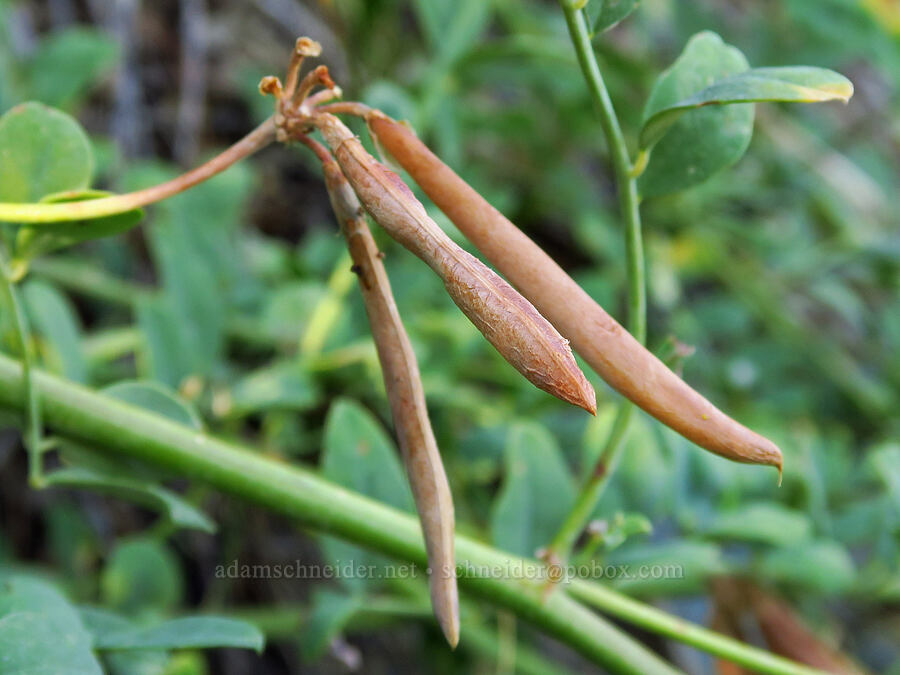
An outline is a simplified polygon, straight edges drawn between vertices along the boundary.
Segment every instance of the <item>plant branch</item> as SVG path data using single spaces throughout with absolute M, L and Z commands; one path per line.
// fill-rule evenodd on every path
M 389 555 L 424 566 L 426 554 L 418 521 L 415 517 L 332 484 L 309 470 L 264 456 L 251 449 L 228 443 L 37 370 L 33 375 L 48 426 L 61 435 L 86 442 L 100 451 L 132 457 L 195 479 L 289 517 L 314 530 L 329 533 Z M 455 537 L 461 588 L 513 611 L 615 673 L 670 673 L 674 670 L 628 636 L 583 606 L 565 591 L 543 597 L 546 566 L 505 553 L 466 537 Z M 813 673 L 798 665 L 656 610 L 590 581 L 575 580 L 568 587 L 572 594 L 613 616 L 766 672 L 790 674 Z M 21 364 L 5 355 L 0 355 L 0 406 L 16 410 L 27 407 Z
M 8 263 L 6 251 L 0 248 L 0 273 L 6 305 L 9 309 L 22 363 L 23 383 L 26 406 L 26 426 L 25 443 L 28 454 L 29 466 L 29 482 L 34 487 L 41 487 L 43 483 L 42 461 L 41 457 L 43 450 L 41 412 L 40 405 L 33 379 L 34 360 L 31 343 L 31 331 L 18 290 Z
M 228 443 L 42 372 L 33 372 L 48 425 L 64 436 L 90 443 L 92 448 L 135 458 L 209 484 L 221 490 L 293 518 L 312 529 L 334 535 L 403 560 L 425 567 L 427 559 L 418 519 L 326 481 L 308 470 L 266 457 L 253 450 Z M 545 599 L 539 578 L 543 568 L 469 539 L 456 538 L 460 580 L 470 592 L 508 608 L 613 672 L 653 675 L 678 672 L 634 640 L 562 592 Z M 21 366 L 7 356 L 0 356 L 0 405 L 22 410 L 25 399 Z
M 568 588 L 570 595 L 619 619 L 692 646 L 714 655 L 758 672 L 782 675 L 822 675 L 822 671 L 799 664 L 702 627 L 630 598 L 599 584 L 582 580 L 574 580 Z
M 23 203 L 0 203 L 0 222 L 27 223 L 37 224 L 89 219 L 114 215 L 157 202 L 180 193 L 222 172 L 240 160 L 256 152 L 274 140 L 276 131 L 273 119 L 269 118 L 238 142 L 202 165 L 167 182 L 130 193 L 85 201 L 47 204 Z
M 619 205 L 625 228 L 625 243 L 628 283 L 628 329 L 641 345 L 646 341 L 646 298 L 645 267 L 637 186 L 621 127 L 594 54 L 583 11 L 565 0 L 560 0 L 576 55 L 591 95 L 599 114 L 601 126 L 605 135 L 616 180 Z M 633 403 L 623 399 L 609 437 L 574 506 L 549 547 L 548 561 L 568 559 L 574 545 L 593 513 L 616 465 L 623 448 L 628 426 L 633 413 Z

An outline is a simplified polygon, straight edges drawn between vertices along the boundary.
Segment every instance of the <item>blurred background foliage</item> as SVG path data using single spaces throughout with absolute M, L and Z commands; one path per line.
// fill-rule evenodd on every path
M 685 379 L 733 416 L 776 441 L 787 455 L 780 489 L 771 470 L 733 464 L 704 452 L 642 414 L 632 426 L 621 465 L 599 507 L 583 560 L 681 565 L 682 578 L 608 582 L 696 622 L 751 608 L 722 590 L 739 578 L 788 603 L 825 643 L 838 646 L 871 670 L 900 673 L 900 416 L 900 216 L 900 5 L 890 0 L 803 0 L 736 2 L 645 0 L 627 20 L 597 38 L 595 46 L 631 149 L 635 147 L 641 111 L 653 81 L 698 30 L 715 30 L 758 66 L 803 63 L 837 69 L 855 82 L 850 106 L 759 106 L 753 143 L 738 165 L 685 192 L 644 202 L 649 289 L 649 344 L 655 349 L 671 338 L 696 349 L 681 365 Z M 75 114 L 91 135 L 98 187 L 124 192 L 172 176 L 241 137 L 272 110 L 255 89 L 261 74 L 281 74 L 295 36 L 308 35 L 324 43 L 324 58 L 346 95 L 408 120 L 440 156 L 545 248 L 615 317 L 624 318 L 624 248 L 606 149 L 556 3 L 533 0 L 252 0 L 165 0 L 0 0 L 0 112 L 31 99 Z M 133 379 L 154 381 L 158 398 L 137 387 L 143 405 L 190 419 L 221 436 L 244 439 L 264 453 L 319 466 L 326 477 L 405 509 L 412 506 L 390 433 L 390 417 L 363 309 L 313 158 L 296 149 L 273 148 L 189 192 L 151 208 L 142 228 L 37 260 L 23 290 L 43 368 L 97 389 Z M 582 660 L 487 607 L 464 606 L 462 648 L 451 656 L 430 622 L 420 586 L 357 580 L 335 583 L 216 578 L 218 565 L 311 563 L 368 556 L 181 481 L 168 483 L 218 524 L 216 534 L 203 533 L 205 516 L 157 506 L 166 518 L 110 497 L 71 489 L 29 490 L 18 435 L 12 430 L 0 436 L 0 561 L 40 571 L 75 603 L 122 611 L 138 620 L 212 608 L 253 618 L 271 638 L 265 652 L 153 653 L 143 662 L 107 659 L 113 672 L 277 672 L 412 669 L 467 672 L 509 667 L 518 637 L 520 670 L 549 659 L 575 671 L 592 672 Z M 529 557 L 554 534 L 607 435 L 618 397 L 591 373 L 601 407 L 596 419 L 561 404 L 519 378 L 467 322 L 422 263 L 377 232 L 399 306 L 419 358 L 433 423 L 454 492 L 459 530 Z M 716 663 L 686 648 L 651 639 L 653 646 L 691 672 L 714 672 Z M 4 316 L 4 352 L 16 343 Z M 465 246 L 446 217 L 431 215 Z M 757 630 L 740 637 L 766 645 Z

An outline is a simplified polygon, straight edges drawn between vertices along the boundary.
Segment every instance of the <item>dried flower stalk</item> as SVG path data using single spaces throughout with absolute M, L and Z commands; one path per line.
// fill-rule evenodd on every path
M 422 526 L 431 572 L 429 578 L 432 606 L 442 630 L 451 647 L 455 647 L 459 639 L 459 610 L 454 551 L 454 510 L 450 488 L 430 423 L 416 357 L 399 315 L 380 253 L 366 222 L 366 217 L 357 197 L 337 163 L 322 145 L 305 136 L 299 138 L 314 151 L 321 161 L 331 203 L 347 243 L 359 282 L 382 370 L 396 432 Z
M 736 461 L 782 467 L 782 454 L 775 444 L 727 416 L 687 384 L 637 341 L 601 307 L 548 255 L 426 147 L 407 126 L 389 118 L 379 111 L 370 110 L 365 116 L 370 129 L 379 143 L 413 178 L 433 201 L 483 254 L 556 326 L 570 338 L 575 349 L 607 383 L 647 412 L 701 447 Z
M 568 343 L 544 317 L 505 281 L 476 258 L 463 250 L 451 240 L 427 214 L 423 206 L 399 177 L 373 158 L 348 128 L 330 113 L 314 113 L 309 120 L 323 135 L 350 183 L 366 209 L 389 234 L 430 266 L 443 280 L 446 289 L 457 305 L 499 352 L 532 383 L 545 391 L 595 414 L 596 408 L 595 393 L 576 363 Z

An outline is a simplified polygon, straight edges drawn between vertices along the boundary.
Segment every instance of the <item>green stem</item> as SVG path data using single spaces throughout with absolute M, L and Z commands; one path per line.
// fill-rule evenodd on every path
M 89 443 L 99 451 L 132 457 L 212 485 L 222 491 L 296 519 L 307 527 L 334 535 L 403 560 L 425 565 L 427 560 L 418 519 L 331 483 L 304 468 L 264 456 L 251 449 L 229 443 L 37 370 L 32 374 L 48 426 L 59 434 Z M 813 672 L 793 663 L 649 607 L 591 581 L 574 580 L 561 592 L 544 597 L 546 567 L 535 561 L 522 559 L 460 535 L 455 538 L 461 588 L 516 612 L 517 616 L 533 623 L 613 672 L 633 673 L 670 673 L 674 670 L 629 637 L 576 601 L 576 597 L 615 617 L 764 672 L 794 674 Z M 0 407 L 21 411 L 28 405 L 21 364 L 0 354 Z
M 383 553 L 424 566 L 427 560 L 418 520 L 413 515 L 400 512 L 324 480 L 312 472 L 211 437 L 45 373 L 32 373 L 39 392 L 47 424 L 57 433 L 87 443 L 98 450 L 129 456 L 204 482 L 230 494 L 288 516 L 313 529 L 332 534 Z M 677 671 L 633 639 L 562 592 L 543 597 L 542 567 L 463 537 L 458 537 L 456 547 L 461 587 L 472 593 L 509 609 L 613 672 L 659 674 Z M 0 356 L 0 406 L 22 409 L 26 400 L 20 364 L 5 356 Z
M 590 475 L 579 494 L 575 504 L 549 547 L 558 560 L 562 561 L 566 560 L 579 536 L 589 521 L 616 466 L 624 446 L 624 441 L 634 408 L 630 402 L 625 402 L 620 405 L 610 434 Z
M 570 595 L 617 618 L 700 649 L 711 654 L 756 671 L 780 675 L 823 675 L 822 671 L 796 663 L 753 647 L 706 629 L 620 594 L 602 585 L 575 579 L 569 587 Z
M 34 487 L 41 487 L 43 483 L 42 461 L 41 456 L 43 451 L 41 414 L 40 403 L 33 380 L 33 356 L 31 346 L 31 331 L 16 284 L 13 280 L 5 251 L 0 250 L 0 276 L 2 276 L 3 291 L 9 308 L 22 362 L 27 421 L 25 434 L 29 463 L 29 482 Z
M 560 0 L 576 55 L 591 95 L 599 114 L 600 123 L 607 141 L 617 185 L 618 200 L 624 224 L 628 290 L 628 328 L 635 338 L 643 344 L 646 339 L 646 297 L 645 268 L 636 177 L 618 119 L 595 57 L 583 11 L 566 0 Z M 623 449 L 628 426 L 633 412 L 633 404 L 626 400 L 621 405 L 609 437 L 574 506 L 549 547 L 552 559 L 566 560 L 579 536 L 596 508 Z

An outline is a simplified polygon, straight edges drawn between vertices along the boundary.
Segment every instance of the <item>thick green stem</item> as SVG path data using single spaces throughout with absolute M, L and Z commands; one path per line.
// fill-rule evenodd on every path
M 55 432 L 90 444 L 94 448 L 136 458 L 207 483 L 219 489 L 294 518 L 305 525 L 422 566 L 427 564 L 419 523 L 411 514 L 402 513 L 333 484 L 306 470 L 233 445 L 43 373 L 32 374 L 42 401 L 46 422 Z M 470 592 L 509 609 L 615 673 L 672 673 L 677 671 L 622 632 L 562 592 L 543 598 L 542 567 L 462 537 L 456 539 L 460 582 Z M 22 410 L 25 399 L 21 366 L 6 356 L 0 356 L 0 405 Z
M 333 484 L 303 468 L 260 455 L 252 450 L 228 443 L 39 371 L 33 374 L 48 426 L 61 435 L 87 442 L 100 451 L 133 457 L 216 487 L 222 491 L 289 516 L 317 531 L 327 532 L 400 559 L 425 565 L 426 555 L 418 522 L 412 514 L 401 512 Z M 456 536 L 456 550 L 462 589 L 514 611 L 615 673 L 670 673 L 674 670 L 629 637 L 584 607 L 570 595 L 586 601 L 610 615 L 764 672 L 794 674 L 813 672 L 793 663 L 661 612 L 591 581 L 575 580 L 565 585 L 566 591 L 543 596 L 546 567 L 534 561 L 518 558 L 462 536 Z M 21 365 L 6 355 L 0 355 L 0 407 L 21 411 L 27 406 Z
M 594 54 L 589 33 L 583 11 L 575 8 L 570 1 L 560 0 L 576 55 L 599 115 L 601 126 L 605 135 L 616 180 L 619 205 L 625 229 L 625 242 L 628 288 L 628 327 L 633 336 L 643 344 L 646 339 L 646 296 L 645 269 L 637 184 L 621 127 Z M 633 403 L 623 400 L 608 439 L 576 502 L 550 546 L 551 555 L 560 560 L 567 559 L 576 540 L 587 524 L 599 501 L 620 456 L 633 410 Z

